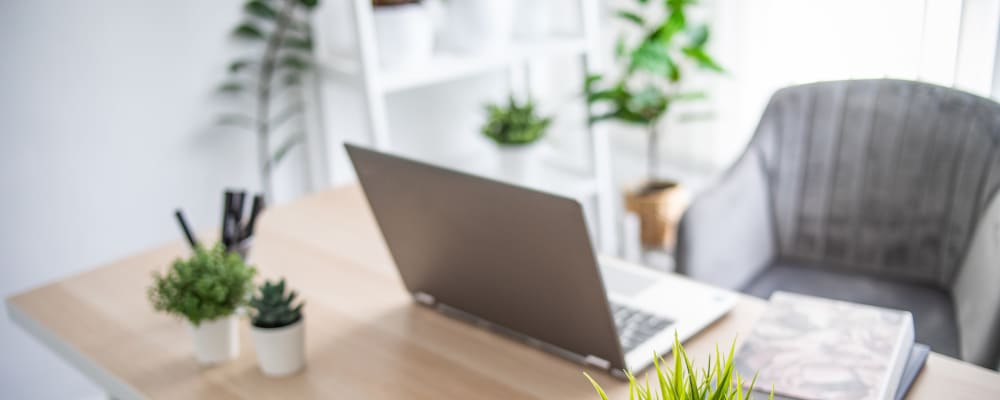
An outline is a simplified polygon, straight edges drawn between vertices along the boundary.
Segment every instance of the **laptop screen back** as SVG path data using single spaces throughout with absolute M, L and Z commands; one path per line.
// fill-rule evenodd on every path
M 410 292 L 430 294 L 439 302 L 517 332 L 581 355 L 592 355 L 608 361 L 613 368 L 624 368 L 624 361 L 580 205 L 576 201 L 513 186 L 353 146 L 347 145 L 347 149 L 377 222 L 404 282 Z

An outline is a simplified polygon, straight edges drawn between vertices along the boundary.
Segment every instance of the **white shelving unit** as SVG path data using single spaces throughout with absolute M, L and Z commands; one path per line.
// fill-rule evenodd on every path
M 400 150 L 393 148 L 386 108 L 386 96 L 395 92 L 420 88 L 496 71 L 507 71 L 513 88 L 520 80 L 529 60 L 534 62 L 555 56 L 574 56 L 579 58 L 582 71 L 587 75 L 595 66 L 596 31 L 598 19 L 597 0 L 578 0 L 581 33 L 572 35 L 553 35 L 545 39 L 522 43 L 516 42 L 506 50 L 479 54 L 462 54 L 440 53 L 421 65 L 385 69 L 380 66 L 373 19 L 371 0 L 349 0 L 357 42 L 356 54 L 349 56 L 318 54 L 322 79 L 336 79 L 358 84 L 362 92 L 369 138 L 375 148 L 385 151 Z M 480 157 L 459 158 L 448 160 L 433 160 L 434 163 L 536 189 L 579 199 L 586 204 L 594 204 L 595 234 L 599 250 L 605 253 L 616 253 L 618 249 L 611 185 L 610 160 L 608 140 L 604 131 L 587 128 L 588 167 L 582 168 L 560 163 L 558 157 L 550 157 L 541 162 L 540 169 L 528 182 L 514 181 Z

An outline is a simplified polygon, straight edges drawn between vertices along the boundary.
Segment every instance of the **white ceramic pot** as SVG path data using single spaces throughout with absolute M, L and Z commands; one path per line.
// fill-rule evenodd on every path
M 509 46 L 512 40 L 514 0 L 448 0 L 446 25 L 442 41 L 451 49 L 463 52 L 481 52 L 494 50 Z
M 210 321 L 203 321 L 196 326 L 190 323 L 188 325 L 193 338 L 196 359 L 203 364 L 214 364 L 228 361 L 237 358 L 239 354 L 238 318 L 235 314 Z
M 304 319 L 301 319 L 294 324 L 279 328 L 261 328 L 251 325 L 251 335 L 253 339 L 260 368 L 265 375 L 275 377 L 288 376 L 298 371 L 305 365 L 304 346 Z
M 427 5 L 420 3 L 375 7 L 373 11 L 373 17 L 380 62 L 383 66 L 388 67 L 425 62 L 430 59 L 433 53 L 435 30 L 431 12 Z
M 540 146 L 536 143 L 521 145 L 511 145 L 499 146 L 498 151 L 498 168 L 500 176 L 517 183 L 530 183 L 536 170 L 536 165 Z
M 517 0 L 515 3 L 514 36 L 525 39 L 537 39 L 547 37 L 551 31 L 550 22 L 550 0 Z

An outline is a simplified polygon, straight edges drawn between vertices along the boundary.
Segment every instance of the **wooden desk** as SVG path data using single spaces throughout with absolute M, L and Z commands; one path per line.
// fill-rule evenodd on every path
M 250 258 L 266 277 L 285 276 L 305 297 L 308 368 L 286 379 L 266 379 L 257 369 L 247 324 L 242 327 L 240 359 L 218 367 L 200 368 L 193 358 L 190 338 L 183 322 L 152 311 L 145 294 L 153 270 L 165 268 L 172 259 L 188 252 L 179 241 L 7 299 L 11 318 L 118 398 L 326 398 L 349 399 L 597 399 L 581 372 L 588 369 L 616 398 L 627 399 L 626 385 L 606 375 L 522 345 L 414 305 L 401 284 L 359 189 L 352 187 L 318 194 L 266 213 Z M 909 399 L 1000 399 L 1000 374 L 937 354 L 932 354 Z M 744 338 L 765 305 L 759 300 L 745 297 L 731 313 L 686 344 L 690 354 L 702 361 L 716 343 L 725 346 L 738 334 Z

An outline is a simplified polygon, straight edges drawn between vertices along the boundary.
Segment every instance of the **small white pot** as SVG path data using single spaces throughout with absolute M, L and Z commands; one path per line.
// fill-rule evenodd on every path
M 301 319 L 294 324 L 279 328 L 261 328 L 251 325 L 251 335 L 253 339 L 260 368 L 266 376 L 279 377 L 290 375 L 300 370 L 305 365 L 304 346 L 304 319 Z
M 431 12 L 427 5 L 417 3 L 376 7 L 373 11 L 373 17 L 379 58 L 382 66 L 387 67 L 424 62 L 430 59 L 433 53 L 435 30 Z
M 449 0 L 447 8 L 447 23 L 442 40 L 449 48 L 463 52 L 482 52 L 494 50 L 506 47 L 512 43 L 514 0 Z
M 515 3 L 514 36 L 525 39 L 538 39 L 547 37 L 551 30 L 549 0 L 517 0 Z
M 209 321 L 203 321 L 196 326 L 189 322 L 188 326 L 193 338 L 196 359 L 202 364 L 214 364 L 228 361 L 237 358 L 239 354 L 238 316 L 233 315 Z
M 500 176 L 517 183 L 529 183 L 532 179 L 536 169 L 537 160 L 540 147 L 537 143 L 520 145 L 501 145 L 498 149 L 498 163 L 497 167 Z

